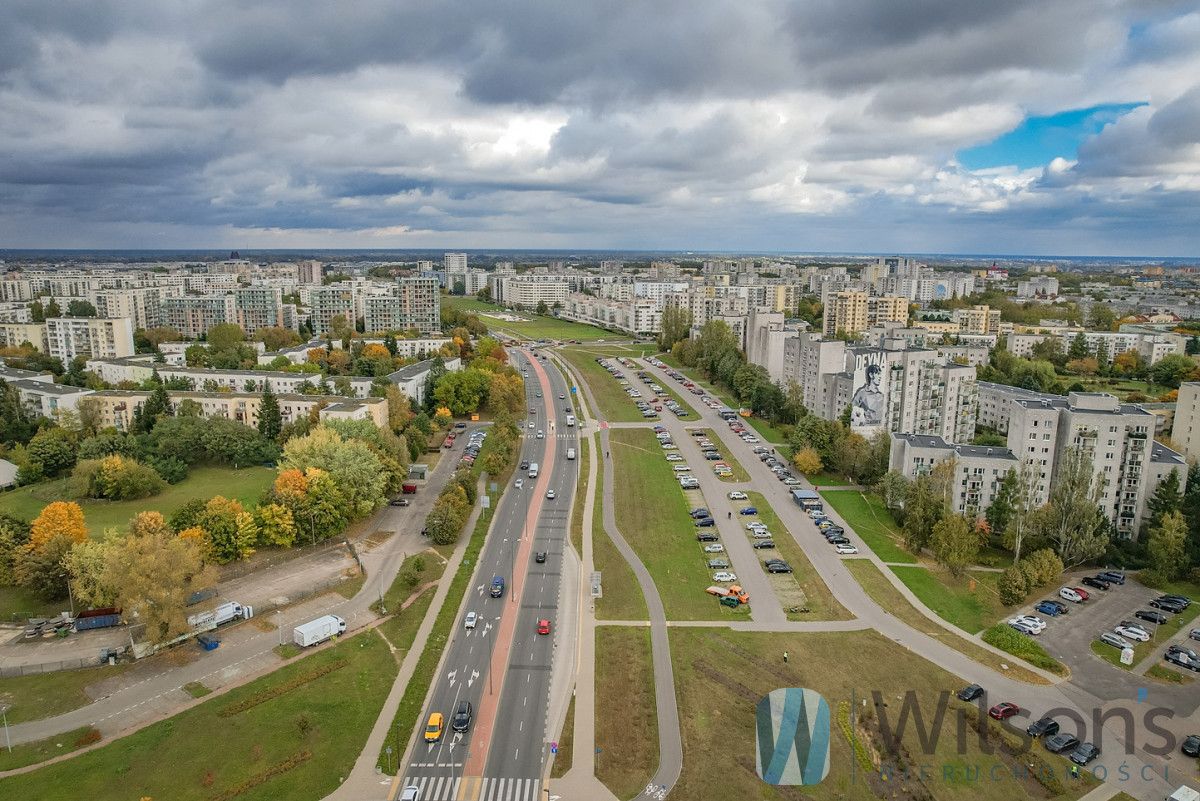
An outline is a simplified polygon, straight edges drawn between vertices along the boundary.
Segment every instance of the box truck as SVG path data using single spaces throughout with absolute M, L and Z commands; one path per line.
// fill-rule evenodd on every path
M 198 613 L 187 618 L 188 625 L 195 630 L 208 630 L 237 619 L 247 619 L 253 616 L 253 611 L 252 607 L 245 606 L 235 601 L 222 603 L 214 609 Z
M 572 414 L 568 414 L 566 417 L 566 425 L 569 427 L 574 427 L 576 422 L 576 417 Z
M 293 634 L 293 642 L 300 647 L 306 647 L 320 643 L 346 631 L 347 625 L 343 619 L 335 615 L 326 615 L 295 627 Z
M 572 447 L 567 449 L 566 454 L 566 458 L 569 460 L 574 460 L 576 457 L 576 449 Z
M 536 462 L 530 464 L 528 475 L 529 478 L 537 478 L 539 473 L 539 467 Z

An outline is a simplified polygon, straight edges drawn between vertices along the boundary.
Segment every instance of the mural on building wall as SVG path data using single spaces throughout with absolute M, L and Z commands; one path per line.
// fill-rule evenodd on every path
M 886 358 L 884 353 L 876 351 L 855 354 L 854 389 L 850 404 L 851 410 L 851 429 L 866 436 L 883 426 L 886 407 Z

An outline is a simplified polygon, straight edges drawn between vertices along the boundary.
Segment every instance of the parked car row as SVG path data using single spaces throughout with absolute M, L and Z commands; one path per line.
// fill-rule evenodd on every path
M 475 430 L 469 435 L 467 443 L 458 465 L 461 468 L 472 466 L 480 451 L 488 433 L 484 430 Z
M 843 528 L 826 516 L 821 508 L 814 508 L 806 511 L 816 525 L 818 530 L 825 538 L 827 542 L 835 547 L 835 551 L 840 555 L 853 555 L 859 552 L 857 547 L 851 543 Z
M 1076 765 L 1085 766 L 1099 756 L 1100 748 L 1092 743 L 1080 742 L 1077 737 L 1060 732 L 1060 724 L 1053 717 L 1042 717 L 1030 724 L 1026 729 L 1026 734 L 1035 739 L 1041 739 L 1043 747 L 1049 752 L 1063 755 Z M 1016 703 L 1003 701 L 989 707 L 988 716 L 994 720 L 1003 721 L 1018 716 L 1022 710 Z M 970 703 L 985 698 L 987 692 L 979 684 L 971 684 L 957 692 L 956 696 L 959 700 Z

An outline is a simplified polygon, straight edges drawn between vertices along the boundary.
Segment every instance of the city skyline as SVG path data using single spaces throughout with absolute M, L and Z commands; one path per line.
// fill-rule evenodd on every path
M 15 248 L 559 248 L 742 251 L 833 251 L 1196 256 L 1200 219 L 1200 49 L 1195 44 L 1200 16 L 1189 4 L 1014 3 L 986 10 L 933 1 L 899 11 L 852 4 L 686 6 L 677 15 L 618 2 L 599 7 L 359 5 L 352 9 L 223 6 L 214 13 L 176 4 L 10 5 L 0 16 L 0 105 L 5 169 L 0 170 L 0 244 Z

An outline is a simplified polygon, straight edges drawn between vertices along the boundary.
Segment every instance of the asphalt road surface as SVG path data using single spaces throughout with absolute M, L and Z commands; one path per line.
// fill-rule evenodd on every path
M 526 386 L 529 408 L 535 411 L 526 418 L 520 458 L 540 465 L 537 479 L 518 469 L 512 481 L 521 480 L 522 488 L 510 486 L 501 497 L 493 529 L 485 545 L 468 594 L 467 610 L 480 616 L 476 628 L 467 630 L 462 619 L 456 622 L 446 656 L 422 722 L 433 712 L 443 713 L 446 722 L 443 737 L 432 745 L 419 741 L 413 747 L 401 786 L 418 785 L 423 800 L 458 799 L 465 801 L 531 801 L 539 797 L 547 747 L 545 731 L 557 628 L 560 573 L 579 461 L 566 460 L 567 448 L 578 448 L 577 428 L 567 427 L 565 407 L 572 404 L 570 390 L 561 374 L 547 362 L 537 361 L 531 365 L 526 351 L 511 350 L 517 368 L 527 371 Z M 472 721 L 467 733 L 454 732 L 450 724 L 462 703 L 471 704 Z M 489 592 L 493 576 L 505 578 L 504 596 L 494 599 Z M 537 624 L 542 618 L 551 621 L 550 635 L 537 634 Z M 546 551 L 546 562 L 536 563 L 535 553 Z M 552 488 L 555 499 L 546 497 Z

